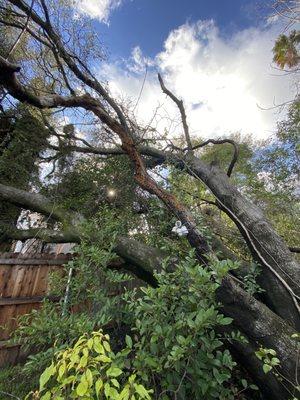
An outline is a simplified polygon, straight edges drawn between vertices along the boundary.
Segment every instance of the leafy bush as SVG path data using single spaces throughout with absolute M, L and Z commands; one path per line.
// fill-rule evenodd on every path
M 56 353 L 51 365 L 44 371 L 40 377 L 40 384 L 39 389 L 33 392 L 29 393 L 26 399 L 54 400 L 63 399 L 77 399 L 81 398 L 87 400 L 97 399 L 134 400 L 146 400 L 151 399 L 150 394 L 152 390 L 146 390 L 144 386 L 139 383 L 136 378 L 136 374 L 132 374 L 125 370 L 125 362 L 130 350 L 126 349 L 116 354 L 112 352 L 109 342 L 109 336 L 100 332 L 93 332 L 91 336 L 87 335 L 81 336 L 73 347 Z
M 61 307 L 45 301 L 39 310 L 34 310 L 29 314 L 27 314 L 19 318 L 19 327 L 13 334 L 12 341 L 17 342 L 22 344 L 22 348 L 26 350 L 45 351 L 56 342 L 57 346 L 61 346 L 70 344 L 80 336 L 86 332 L 92 332 L 95 328 L 96 320 L 90 319 L 88 315 L 84 313 L 76 314 L 69 314 L 65 316 L 62 316 Z
M 235 379 L 232 373 L 235 365 L 228 350 L 224 347 L 224 338 L 229 338 L 224 334 L 222 326 L 231 324 L 231 319 L 223 316 L 218 309 L 219 305 L 215 299 L 215 292 L 224 276 L 231 270 L 237 267 L 234 262 L 212 260 L 209 267 L 200 266 L 192 253 L 182 260 L 170 274 L 165 266 L 161 273 L 155 275 L 159 283 L 159 288 L 146 287 L 141 290 L 128 290 L 125 294 L 112 297 L 111 292 L 121 289 L 130 277 L 126 274 L 109 270 L 107 266 L 114 256 L 113 246 L 109 244 L 104 233 L 99 232 L 99 236 L 104 235 L 97 246 L 85 240 L 78 248 L 78 256 L 67 268 L 72 267 L 74 274 L 70 286 L 69 309 L 76 306 L 76 302 L 86 302 L 93 306 L 74 314 L 67 312 L 62 316 L 63 306 L 45 303 L 42 309 L 22 318 L 20 326 L 15 335 L 23 344 L 41 352 L 31 356 L 23 368 L 23 372 L 30 376 L 38 375 L 55 358 L 51 365 L 42 376 L 49 375 L 49 379 L 35 394 L 31 393 L 30 398 L 49 399 L 57 392 L 58 399 L 76 398 L 77 388 L 81 382 L 88 382 L 87 390 L 82 397 L 90 400 L 97 397 L 95 383 L 99 377 L 103 382 L 103 390 L 107 387 L 105 396 L 120 396 L 121 389 L 132 391 L 136 384 L 135 378 L 128 378 L 128 373 L 133 370 L 146 387 L 154 388 L 156 396 L 162 400 L 171 399 L 203 398 L 208 399 L 232 399 L 239 391 L 233 383 Z M 116 378 L 105 375 L 109 365 L 97 364 L 99 355 L 95 354 L 94 341 L 102 340 L 107 341 L 103 335 L 97 339 L 93 331 L 105 328 L 106 332 L 111 328 L 113 332 L 111 345 L 116 353 L 110 353 L 111 363 L 122 371 L 121 380 L 108 381 Z M 117 352 L 124 347 L 124 338 L 132 329 L 132 339 L 127 335 L 126 339 L 127 349 Z M 232 333 L 230 340 L 240 340 L 240 335 Z M 87 364 L 82 367 L 80 363 L 83 356 L 87 356 Z M 240 392 L 253 388 L 243 383 Z M 83 373 L 87 368 L 92 371 L 92 385 L 89 371 L 87 376 Z M 82 337 L 72 349 L 74 343 L 80 335 Z M 91 226 L 85 231 L 88 239 Z M 65 281 L 60 292 L 64 294 Z M 55 288 L 60 288 L 53 280 Z
M 0 400 L 17 399 L 24 399 L 29 390 L 31 390 L 32 386 L 32 381 L 29 380 L 27 375 L 24 371 L 23 365 L 18 365 L 16 366 L 10 366 L 0 369 Z M 37 379 L 34 384 L 38 383 Z
M 157 396 L 161 399 L 177 398 L 182 399 L 200 398 L 211 399 L 228 399 L 233 398 L 233 390 L 227 385 L 231 377 L 231 373 L 235 365 L 228 350 L 224 349 L 223 342 L 218 331 L 222 325 L 229 325 L 232 320 L 219 313 L 215 297 L 215 291 L 218 286 L 218 282 L 233 264 L 223 262 L 214 264 L 213 271 L 199 265 L 191 253 L 186 259 L 179 264 L 173 273 L 164 272 L 156 276 L 159 283 L 159 288 L 143 288 L 144 296 L 139 298 L 130 294 L 127 295 L 128 307 L 134 315 L 134 321 L 135 343 L 133 347 L 136 354 L 134 365 L 143 381 L 155 388 Z
M 73 271 L 70 287 L 70 291 L 66 309 L 63 302 L 56 304 L 45 301 L 41 308 L 19 318 L 17 330 L 13 333 L 12 342 L 21 343 L 23 349 L 33 352 L 22 369 L 26 375 L 29 382 L 34 382 L 35 377 L 40 374 L 51 361 L 54 351 L 53 347 L 55 343 L 56 350 L 72 346 L 79 336 L 114 324 L 113 346 L 119 349 L 123 344 L 123 326 L 126 319 L 124 303 L 121 296 L 114 296 L 110 294 L 122 292 L 124 285 L 132 279 L 129 275 L 118 271 L 111 270 L 106 266 L 116 257 L 113 251 L 113 245 L 117 224 L 113 214 L 106 210 L 107 217 L 100 230 L 98 225 L 99 221 L 97 218 L 81 227 L 81 232 L 83 239 L 82 243 L 76 247 L 77 257 L 65 266 L 65 272 L 62 276 L 61 271 L 52 274 L 50 281 L 51 293 L 64 298 L 69 270 L 71 267 Z

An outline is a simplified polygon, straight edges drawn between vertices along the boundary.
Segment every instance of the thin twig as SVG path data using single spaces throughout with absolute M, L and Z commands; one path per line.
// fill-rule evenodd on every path
M 27 29 L 27 27 L 29 23 L 32 9 L 34 4 L 34 0 L 32 0 L 29 13 L 28 12 L 27 18 L 25 24 L 23 28 L 19 34 L 15 42 L 12 46 L 8 53 L 8 54 L 6 58 L 7 60 L 12 53 L 20 41 L 24 33 Z

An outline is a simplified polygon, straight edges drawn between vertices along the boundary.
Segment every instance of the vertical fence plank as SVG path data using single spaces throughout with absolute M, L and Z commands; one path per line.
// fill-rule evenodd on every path
M 40 307 L 42 299 L 48 294 L 48 278 L 50 270 L 60 268 L 72 258 L 72 254 L 33 254 L 27 253 L 23 254 L 15 253 L 0 253 L 0 368 L 18 362 L 19 358 L 19 347 L 10 345 L 7 341 L 14 330 L 16 329 L 18 317 Z

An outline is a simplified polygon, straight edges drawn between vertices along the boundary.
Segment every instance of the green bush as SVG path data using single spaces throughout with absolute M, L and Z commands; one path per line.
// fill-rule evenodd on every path
M 191 253 L 186 259 L 179 264 L 173 273 L 164 272 L 156 276 L 159 283 L 159 288 L 143 288 L 144 296 L 139 298 L 129 294 L 127 300 L 129 309 L 134 315 L 134 332 L 135 342 L 133 346 L 136 356 L 133 364 L 144 382 L 155 388 L 156 396 L 162 399 L 232 399 L 234 391 L 228 384 L 235 364 L 228 350 L 224 349 L 223 341 L 218 331 L 224 325 L 229 325 L 232 320 L 219 313 L 215 297 L 215 291 L 218 286 L 218 281 L 232 268 L 232 264 L 224 262 L 214 264 L 212 271 L 199 265 Z
M 148 390 L 136 380 L 136 375 L 126 371 L 125 362 L 130 350 L 126 349 L 116 354 L 112 352 L 109 342 L 109 337 L 100 331 L 87 335 L 81 336 L 73 347 L 56 353 L 50 366 L 41 374 L 39 389 L 28 394 L 25 399 L 55 400 L 74 399 L 92 400 L 97 399 L 128 400 L 149 400 L 151 391 Z

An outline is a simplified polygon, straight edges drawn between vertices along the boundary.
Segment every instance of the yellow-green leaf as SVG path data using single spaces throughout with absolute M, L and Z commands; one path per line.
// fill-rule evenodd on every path
M 127 384 L 123 389 L 120 394 L 119 397 L 120 400 L 127 400 L 129 399 L 130 391 L 130 386 Z
M 111 388 L 109 384 L 107 383 L 105 383 L 104 388 L 104 392 L 106 397 L 109 398 L 110 394 L 110 390 Z
M 108 352 L 112 351 L 111 350 L 109 343 L 107 341 L 103 341 L 103 345 L 106 351 Z
M 104 349 L 101 343 L 99 338 L 97 336 L 94 340 L 93 346 L 95 351 L 99 354 L 104 354 Z
M 106 376 L 117 377 L 122 374 L 122 370 L 120 368 L 112 366 L 112 367 L 109 368 L 106 373 L 108 375 Z
M 41 374 L 39 382 L 40 384 L 40 392 L 44 387 L 47 382 L 48 382 L 52 375 L 54 375 L 55 369 L 53 365 L 49 366 L 51 367 L 46 368 L 44 372 Z
M 87 364 L 88 358 L 86 355 L 83 355 L 80 360 L 79 365 L 79 366 L 84 368 Z
M 47 391 L 40 399 L 41 400 L 50 400 L 51 398 L 51 392 Z
M 91 387 L 93 384 L 93 377 L 92 373 L 90 369 L 87 369 L 85 373 L 86 379 L 88 383 L 89 386 Z
M 98 379 L 95 384 L 95 389 L 97 397 L 98 396 L 103 386 L 103 381 L 100 379 Z
M 78 385 L 76 389 L 76 392 L 80 397 L 85 395 L 88 389 L 88 382 L 85 380 L 81 380 L 81 381 Z
M 108 357 L 104 355 L 100 355 L 99 357 L 99 361 L 106 363 L 111 362 L 111 359 Z

